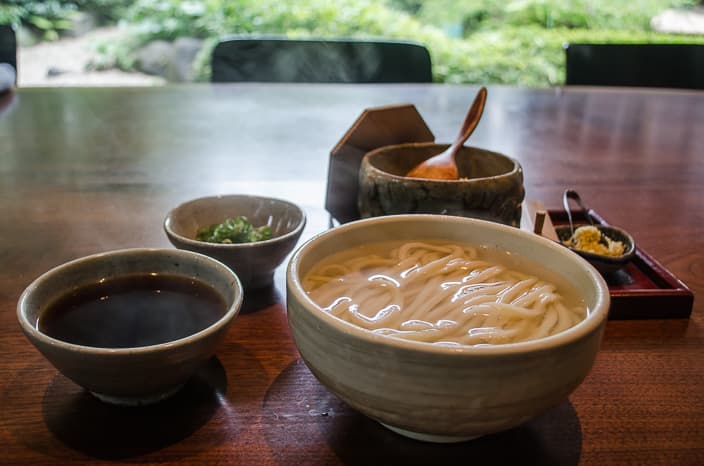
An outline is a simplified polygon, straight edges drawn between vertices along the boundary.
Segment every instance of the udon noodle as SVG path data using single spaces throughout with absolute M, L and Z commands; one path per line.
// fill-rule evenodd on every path
M 487 260 L 476 247 L 436 242 L 386 242 L 331 257 L 314 266 L 304 279 L 303 284 L 311 299 L 325 311 L 372 332 L 399 338 L 443 345 L 471 345 L 502 344 L 542 338 L 562 331 L 585 319 L 587 307 L 575 298 L 569 306 L 556 285 L 534 276 L 510 269 L 496 260 Z

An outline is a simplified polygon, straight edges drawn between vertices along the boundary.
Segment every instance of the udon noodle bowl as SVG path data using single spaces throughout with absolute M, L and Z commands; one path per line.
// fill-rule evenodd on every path
M 383 241 L 357 247 L 334 254 L 312 267 L 303 279 L 303 286 L 311 299 L 325 312 L 375 333 L 391 337 L 448 346 L 463 345 L 495 345 L 539 339 L 564 331 L 585 319 L 589 309 L 575 290 L 557 275 L 534 264 L 529 267 L 511 260 L 510 255 L 489 248 L 439 241 Z

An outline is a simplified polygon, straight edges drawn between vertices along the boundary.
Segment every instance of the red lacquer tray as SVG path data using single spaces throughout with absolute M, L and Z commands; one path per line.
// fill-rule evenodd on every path
M 609 319 L 651 319 L 688 318 L 691 314 L 693 303 L 693 294 L 688 287 L 651 256 L 638 247 L 634 259 L 622 269 L 612 275 L 605 278 L 609 287 L 611 299 L 611 306 Z M 567 214 L 562 210 L 551 210 L 547 212 L 555 226 L 568 223 Z M 610 225 L 600 215 L 593 210 L 589 210 L 589 215 L 597 224 Z M 586 221 L 584 213 L 575 212 L 572 217 L 577 223 Z

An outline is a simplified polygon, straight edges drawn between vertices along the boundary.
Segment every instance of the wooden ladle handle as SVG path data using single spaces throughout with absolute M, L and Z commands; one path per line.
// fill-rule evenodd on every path
M 487 98 L 487 89 L 483 85 L 478 92 L 468 112 L 458 135 L 449 150 L 449 151 L 453 160 L 456 154 L 473 132 L 477 126 L 482 116 Z

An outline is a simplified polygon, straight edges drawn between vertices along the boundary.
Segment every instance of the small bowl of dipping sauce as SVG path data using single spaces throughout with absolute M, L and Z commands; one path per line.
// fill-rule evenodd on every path
M 17 314 L 20 327 L 32 344 L 64 375 L 108 403 L 135 406 L 157 402 L 175 393 L 213 354 L 241 309 L 243 291 L 237 276 L 227 267 L 209 257 L 187 251 L 164 249 L 127 249 L 92 255 L 63 264 L 43 274 L 26 288 L 18 301 Z
M 237 274 L 245 290 L 268 287 L 272 284 L 275 270 L 293 249 L 301 235 L 306 223 L 306 216 L 302 209 L 294 203 L 285 200 L 261 196 L 245 195 L 222 195 L 199 198 L 183 203 L 169 212 L 164 221 L 164 230 L 170 242 L 177 248 L 196 252 L 210 256 L 228 266 Z

